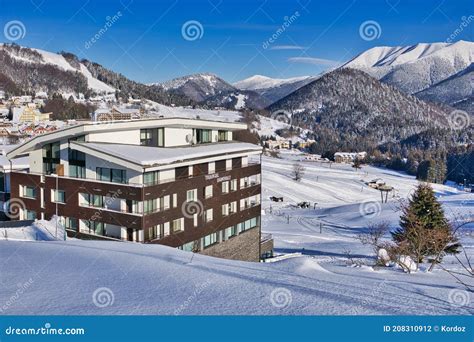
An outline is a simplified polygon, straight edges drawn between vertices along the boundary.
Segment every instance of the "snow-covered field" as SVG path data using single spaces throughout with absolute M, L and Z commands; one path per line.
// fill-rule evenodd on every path
M 429 273 L 424 269 L 408 275 L 396 267 L 374 268 L 370 247 L 361 245 L 356 236 L 371 222 L 385 220 L 395 226 L 399 216 L 398 205 L 399 199 L 407 196 L 417 184 L 412 177 L 387 170 L 367 167 L 357 172 L 348 165 L 324 164 L 305 161 L 306 173 L 300 184 L 290 179 L 292 165 L 299 157 L 294 154 L 282 154 L 282 159 L 263 157 L 263 231 L 273 234 L 277 253 L 291 256 L 271 263 L 253 263 L 230 261 L 192 254 L 167 247 L 118 242 L 69 241 L 0 241 L 0 314 L 254 314 L 273 315 L 292 314 L 355 315 L 364 314 L 453 315 L 474 313 L 473 294 L 466 291 L 446 272 L 438 268 Z M 474 196 L 448 186 L 434 185 L 435 190 L 448 215 L 458 212 L 464 215 L 473 214 Z M 389 202 L 378 207 L 379 192 L 369 188 L 362 181 L 381 177 L 396 189 L 396 196 L 389 198 Z M 474 244 L 472 225 L 462 230 L 461 241 L 472 257 Z M 293 209 L 292 204 L 301 201 L 317 202 L 316 209 Z M 452 257 L 446 257 L 444 266 L 451 269 L 459 268 Z M 348 266 L 348 255 L 360 261 L 361 267 Z M 268 196 L 284 196 L 284 203 L 269 202 Z

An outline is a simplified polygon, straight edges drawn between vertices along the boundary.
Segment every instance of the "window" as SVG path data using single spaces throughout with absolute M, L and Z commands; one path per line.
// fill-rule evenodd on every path
M 69 168 L 69 175 L 70 177 L 79 178 L 86 178 L 86 170 L 85 166 L 71 165 L 70 163 Z
M 85 171 L 86 157 L 85 153 L 69 148 L 68 150 L 69 172 L 69 177 L 80 178 L 85 178 Z M 86 140 L 84 136 L 81 136 L 74 139 L 69 139 L 69 142 L 74 141 L 78 141 L 82 142 Z
M 103 181 L 111 182 L 116 183 L 125 183 L 127 182 L 126 177 L 126 170 L 97 167 L 96 170 L 96 179 Z
M 35 220 L 36 218 L 36 212 L 31 210 L 25 210 L 25 216 L 26 220 Z
M 144 146 L 163 147 L 164 145 L 164 128 L 153 128 L 149 129 L 141 129 L 140 132 L 140 145 Z
M 159 184 L 159 171 L 151 171 L 149 172 L 145 172 L 144 175 L 144 181 L 143 181 L 145 185 L 152 185 Z
M 68 229 L 72 230 L 77 231 L 78 229 L 79 224 L 78 219 L 69 217 L 66 217 L 65 220 L 65 228 Z
M 215 167 L 215 162 L 209 162 L 208 165 L 208 174 L 212 174 L 216 172 Z
M 238 190 L 238 186 L 237 179 L 234 179 L 230 181 L 230 190 L 232 191 L 236 191 Z
M 165 195 L 167 196 L 162 197 L 160 201 L 160 208 L 162 208 L 164 210 L 168 210 L 170 207 L 170 195 Z
M 213 233 L 208 235 L 203 238 L 204 242 L 204 248 L 205 248 L 214 244 L 217 243 L 217 233 Z
M 258 217 L 257 217 L 247 220 L 246 221 L 241 223 L 240 226 L 241 231 L 245 231 L 255 227 L 258 225 Z
M 194 132 L 193 137 L 194 135 L 197 144 L 205 143 L 209 143 L 212 142 L 212 130 L 208 129 L 195 129 Z
M 207 199 L 212 197 L 213 195 L 213 186 L 211 185 L 209 185 L 204 188 L 204 197 Z
M 186 200 L 187 202 L 196 201 L 197 199 L 197 189 L 192 189 L 194 190 L 189 190 L 187 191 Z
M 65 203 L 65 191 L 61 190 L 52 190 L 52 201 L 58 203 Z
M 91 234 L 100 235 L 104 235 L 104 224 L 101 222 L 85 220 L 81 220 L 84 224 L 88 233 Z
M 240 179 L 240 187 L 241 189 L 245 188 L 249 186 L 249 177 L 245 177 Z
M 102 195 L 98 195 L 86 193 L 81 193 L 79 194 L 80 198 L 80 205 L 92 206 L 93 207 L 103 208 L 104 206 L 103 196 Z
M 234 236 L 238 235 L 238 230 L 237 225 L 236 225 L 226 228 L 224 233 L 225 235 L 225 239 L 228 239 Z
M 160 239 L 162 236 L 162 225 L 159 224 L 152 227 L 148 228 L 148 238 L 149 240 L 153 240 Z
M 134 200 L 126 199 L 125 202 L 126 209 L 125 209 L 127 213 L 139 213 L 139 202 L 136 200 Z
M 175 208 L 177 207 L 177 195 L 175 192 L 172 196 L 172 207 Z
M 158 205 L 157 207 L 158 200 L 156 199 L 148 199 L 150 200 L 146 200 L 143 202 L 144 208 L 144 213 L 147 214 L 152 213 L 158 211 Z
M 219 130 L 218 133 L 218 139 L 219 143 L 221 141 L 227 141 L 228 139 L 228 132 L 223 130 Z
M 173 220 L 171 224 L 171 228 L 173 232 L 174 233 L 175 233 L 179 232 L 184 231 L 184 219 L 182 218 L 174 220 Z
M 192 252 L 196 250 L 195 246 L 196 248 L 197 243 L 194 241 L 187 243 L 179 247 L 179 249 L 184 250 L 182 251 Z
M 55 142 L 53 143 L 47 144 L 43 146 L 42 152 L 43 156 L 43 173 L 48 175 L 56 172 L 56 168 L 60 163 L 60 144 L 59 142 Z
M 229 204 L 223 204 L 222 207 L 222 216 L 228 216 L 229 214 Z
M 36 189 L 35 187 L 27 186 L 23 186 L 22 197 L 32 198 L 36 198 Z
M 170 235 L 170 222 L 167 222 L 163 224 L 163 236 L 167 236 Z
M 204 220 L 205 222 L 209 222 L 213 221 L 213 209 L 209 209 L 205 211 L 204 212 Z
M 222 182 L 222 193 L 228 193 L 229 191 L 229 181 L 226 181 Z

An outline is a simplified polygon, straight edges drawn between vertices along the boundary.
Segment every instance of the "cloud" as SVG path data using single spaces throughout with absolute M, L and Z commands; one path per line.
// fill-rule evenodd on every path
M 304 50 L 305 48 L 305 47 L 297 45 L 277 45 L 275 46 L 271 46 L 270 49 L 273 50 Z
M 339 64 L 339 62 L 327 59 L 312 57 L 290 57 L 289 59 L 288 57 L 288 62 L 293 63 L 301 63 L 317 65 L 331 66 L 335 66 Z

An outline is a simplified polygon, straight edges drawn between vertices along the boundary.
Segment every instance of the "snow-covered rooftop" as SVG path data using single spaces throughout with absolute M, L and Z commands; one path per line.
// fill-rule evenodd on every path
M 165 148 L 123 144 L 102 143 L 80 142 L 72 142 L 71 147 L 86 153 L 91 152 L 96 152 L 114 157 L 137 165 L 144 166 L 166 165 L 190 160 L 242 152 L 259 152 L 263 149 L 260 146 L 248 143 L 238 142 L 215 143 L 211 144 L 182 147 L 169 147 Z

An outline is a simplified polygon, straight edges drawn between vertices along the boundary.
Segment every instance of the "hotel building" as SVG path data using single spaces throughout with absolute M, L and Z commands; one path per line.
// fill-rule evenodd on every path
M 269 253 L 268 240 L 260 244 L 261 183 L 260 146 L 233 140 L 233 132 L 247 128 L 245 124 L 178 118 L 162 118 L 145 120 L 85 123 L 38 136 L 8 152 L 7 156 L 10 160 L 27 156 L 29 161 L 29 169 L 11 172 L 11 198 L 21 200 L 22 206 L 17 219 L 49 219 L 57 214 L 70 236 L 86 239 L 122 240 L 144 243 L 156 243 L 213 256 L 240 260 L 257 261 Z

